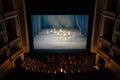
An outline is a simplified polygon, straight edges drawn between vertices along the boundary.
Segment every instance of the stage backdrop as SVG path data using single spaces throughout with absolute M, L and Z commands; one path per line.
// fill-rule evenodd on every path
M 33 39 L 35 36 L 35 35 L 39 34 L 37 33 L 41 31 L 41 29 L 51 28 L 55 27 L 56 28 L 78 28 L 83 35 L 86 36 L 87 36 L 88 27 L 89 17 L 88 15 L 31 15 L 31 19 L 32 27 Z

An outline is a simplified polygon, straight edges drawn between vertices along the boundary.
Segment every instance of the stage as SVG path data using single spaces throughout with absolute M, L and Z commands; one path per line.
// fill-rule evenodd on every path
M 86 49 L 87 39 L 88 38 L 83 35 L 82 34 L 78 29 L 61 29 L 63 30 L 59 29 L 44 29 L 42 30 L 35 36 L 33 41 L 34 45 L 33 44 L 35 50 L 36 49 Z

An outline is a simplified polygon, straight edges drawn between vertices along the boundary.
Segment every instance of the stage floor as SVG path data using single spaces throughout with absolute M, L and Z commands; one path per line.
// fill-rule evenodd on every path
M 33 41 L 34 45 L 33 44 L 35 50 L 36 49 L 86 49 L 87 37 L 85 37 L 81 34 L 79 30 L 75 29 L 65 29 L 61 31 L 63 32 L 60 32 L 59 28 L 57 31 L 56 29 L 56 34 L 54 29 L 50 30 L 52 29 L 44 29 L 42 30 L 37 34 L 39 35 L 36 35 Z M 63 34 L 65 33 L 66 35 Z M 60 34 L 57 34 L 58 33 Z

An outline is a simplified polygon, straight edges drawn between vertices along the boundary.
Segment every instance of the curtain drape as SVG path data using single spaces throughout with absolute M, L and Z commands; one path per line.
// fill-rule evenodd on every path
M 51 28 L 55 27 L 58 28 L 62 27 L 63 28 L 71 28 L 69 27 L 76 28 L 77 27 L 81 32 L 84 36 L 87 36 L 88 25 L 89 17 L 88 15 L 32 15 L 31 17 L 32 21 L 31 19 L 32 24 L 32 28 L 33 36 L 34 38 L 37 33 L 38 35 L 38 32 L 42 29 Z
M 76 24 L 81 32 L 84 36 L 87 36 L 88 26 L 89 16 L 87 15 L 82 15 L 78 16 L 77 14 L 76 19 Z
M 34 38 L 36 34 L 38 34 L 39 31 L 40 33 L 41 27 L 41 16 L 39 15 L 33 15 L 31 16 L 32 28 L 32 33 Z
M 75 24 L 74 15 L 42 15 L 42 29 L 49 28 L 53 28 L 54 27 L 58 28 L 63 27 L 61 28 L 68 27 L 76 27 L 74 26 Z

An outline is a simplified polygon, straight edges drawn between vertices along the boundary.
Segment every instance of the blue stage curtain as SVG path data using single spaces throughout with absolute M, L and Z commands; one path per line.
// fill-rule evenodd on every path
M 38 16 L 37 20 L 38 18 L 37 25 L 38 23 L 37 28 L 38 26 L 38 32 L 40 32 L 41 28 L 41 16 L 39 14 Z
M 54 27 L 58 28 L 62 27 L 63 28 L 70 28 L 71 27 L 76 28 L 77 27 L 84 36 L 87 36 L 88 25 L 89 17 L 88 15 L 33 15 L 31 16 L 32 20 L 32 28 L 33 36 L 34 38 L 37 33 L 38 35 L 38 33 L 41 29 L 52 28 Z
M 75 20 L 74 15 L 42 15 L 42 21 L 41 19 L 42 23 L 42 29 L 49 28 L 54 28 L 52 27 L 60 28 L 60 27 L 64 28 L 71 27 L 75 27 L 75 22 L 74 18 Z
M 33 36 L 34 38 L 37 33 L 38 35 L 38 33 L 41 29 L 41 16 L 39 15 L 35 16 L 37 15 L 33 15 L 31 16 L 32 26 L 32 30 Z
M 85 37 L 86 35 L 87 37 L 88 26 L 89 16 L 87 15 L 76 15 L 76 25 L 77 25 L 79 29 Z

